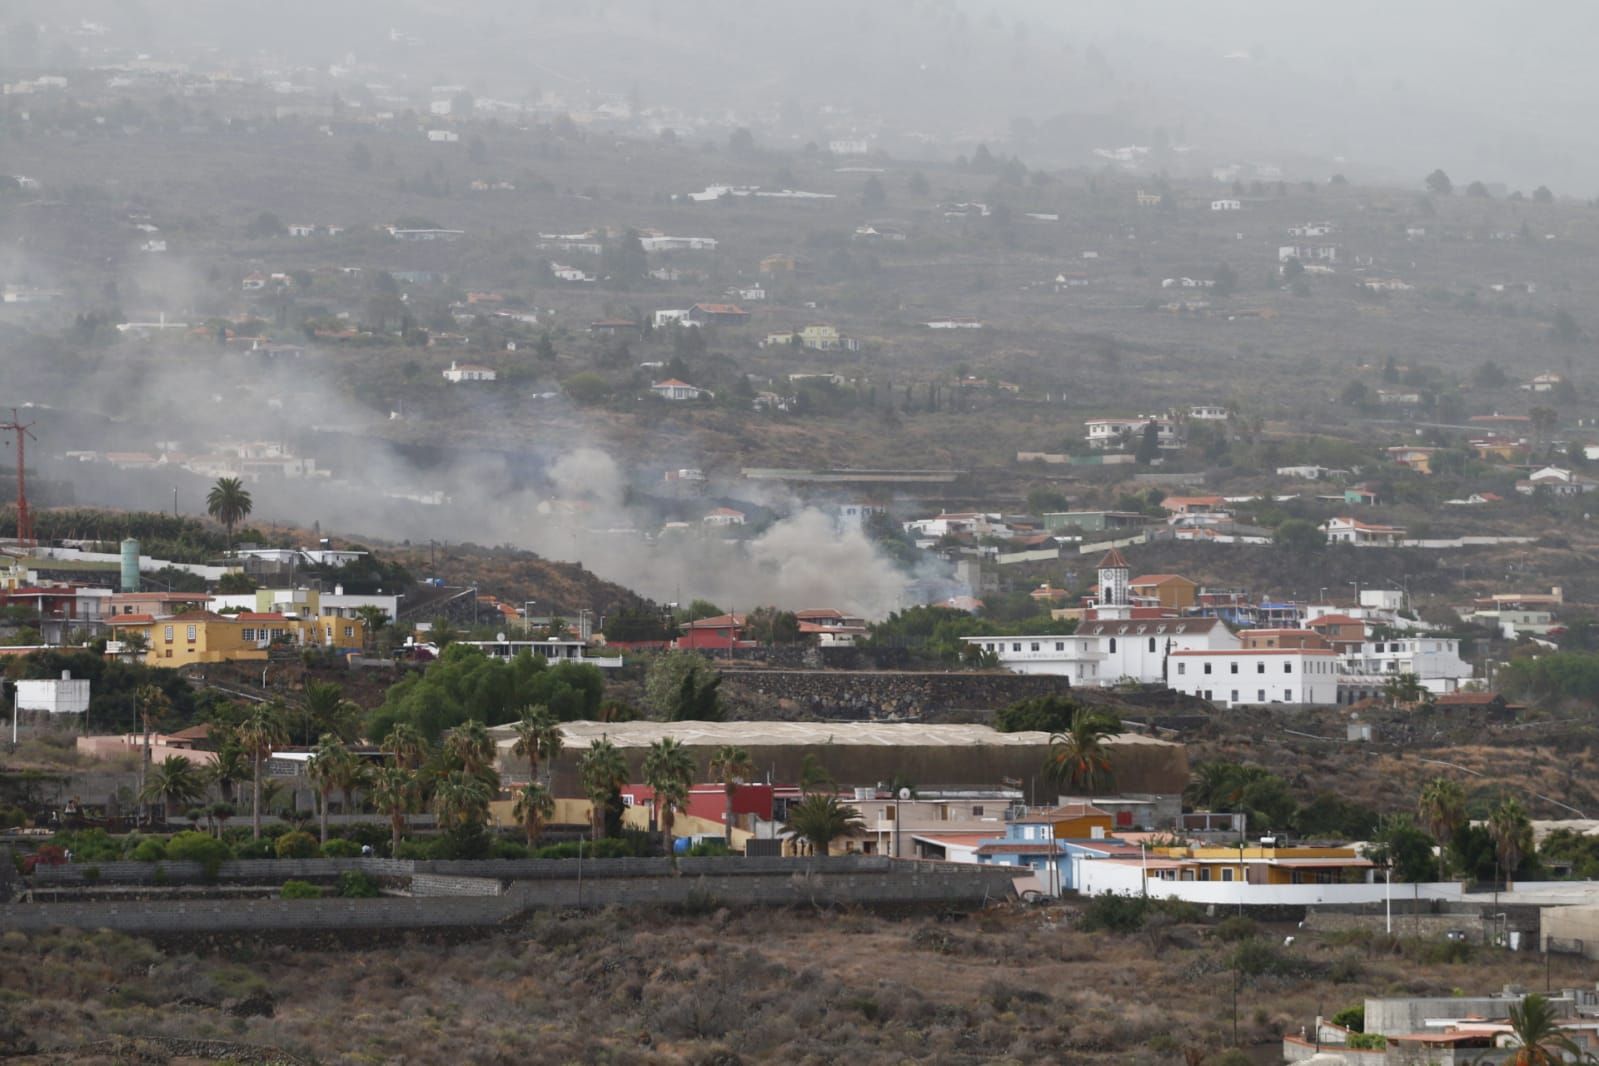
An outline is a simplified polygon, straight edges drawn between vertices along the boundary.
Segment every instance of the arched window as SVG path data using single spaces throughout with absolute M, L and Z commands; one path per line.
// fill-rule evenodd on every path
M 1151 652 L 1155 652 L 1157 648 L 1157 642 L 1155 637 L 1150 637 L 1148 643 L 1148 650 Z
M 1109 653 L 1113 654 L 1116 653 L 1117 647 L 1117 643 L 1116 638 L 1113 637 L 1109 639 Z

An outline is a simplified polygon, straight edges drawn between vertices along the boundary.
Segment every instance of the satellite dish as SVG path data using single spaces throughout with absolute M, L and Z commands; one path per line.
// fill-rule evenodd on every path
M 497 633 L 496 638 L 498 642 L 505 642 L 507 638 L 506 639 L 506 635 L 503 631 Z
M 907 800 L 911 798 L 911 789 L 907 787 L 900 787 L 898 794 L 899 800 Z

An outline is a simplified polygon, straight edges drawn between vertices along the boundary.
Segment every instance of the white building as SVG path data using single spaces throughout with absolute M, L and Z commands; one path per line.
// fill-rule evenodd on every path
M 1214 212 L 1239 211 L 1243 208 L 1241 201 L 1237 199 L 1220 199 L 1211 201 L 1211 209 Z
M 1399 546 L 1407 534 L 1403 527 L 1366 523 L 1352 517 L 1343 516 L 1330 519 L 1318 527 L 1326 536 L 1329 544 L 1349 544 L 1357 546 Z
M 1278 247 L 1279 263 L 1285 263 L 1291 259 L 1297 259 L 1304 263 L 1322 263 L 1331 264 L 1338 260 L 1338 246 L 1327 244 L 1296 244 Z
M 15 682 L 16 709 L 20 711 L 40 711 L 52 714 L 85 714 L 89 706 L 91 683 L 89 679 L 74 679 L 69 671 L 63 671 L 60 679 L 22 680 Z
M 647 252 L 694 251 L 708 251 L 717 249 L 718 240 L 707 237 L 679 237 L 663 235 L 652 235 L 639 237 L 642 249 Z
M 705 514 L 702 518 L 702 524 L 709 526 L 717 526 L 722 527 L 746 524 L 746 517 L 745 513 L 734 508 L 718 507 Z
M 1157 444 L 1163 449 L 1180 449 L 1183 445 L 1178 428 L 1172 420 L 1162 416 L 1142 415 L 1130 418 L 1116 418 L 1094 419 L 1085 422 L 1086 439 L 1090 447 L 1099 450 L 1134 448 L 1140 443 L 1146 426 L 1153 423 L 1157 430 Z
M 1185 650 L 1172 652 L 1169 686 L 1182 693 L 1203 698 L 1222 706 L 1269 703 L 1326 705 L 1338 703 L 1339 685 L 1338 654 L 1329 648 L 1240 648 L 1232 650 Z
M 1368 640 L 1342 654 L 1339 659 L 1338 702 L 1353 703 L 1363 699 L 1380 697 L 1385 683 L 1392 678 L 1408 674 L 1414 675 L 1428 692 L 1439 695 L 1457 691 L 1461 683 L 1474 677 L 1473 666 L 1459 656 L 1459 639 L 1411 634 L 1398 639 Z
M 867 155 L 870 148 L 868 140 L 856 138 L 836 139 L 828 141 L 828 151 L 835 155 Z
M 1196 421 L 1226 421 L 1230 416 L 1228 408 L 1222 405 L 1191 405 L 1188 412 L 1189 418 Z
M 715 395 L 708 391 L 676 379 L 669 379 L 651 385 L 650 391 L 668 401 L 687 401 L 696 400 L 702 396 L 711 396 Z
M 478 364 L 452 362 L 450 367 L 441 372 L 446 381 L 457 384 L 465 382 L 492 382 L 496 380 L 497 374 L 494 369 Z

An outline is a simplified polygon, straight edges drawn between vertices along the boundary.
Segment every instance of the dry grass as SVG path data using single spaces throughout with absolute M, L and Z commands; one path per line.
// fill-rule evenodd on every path
M 1211 1051 L 1225 1046 L 1232 1023 L 1230 957 L 1238 948 L 1199 925 L 1167 924 L 1127 937 L 1076 932 L 1068 910 L 1015 908 L 945 921 L 927 915 L 897 920 L 867 914 L 721 910 L 702 918 L 638 912 L 536 917 L 522 928 L 487 939 L 443 946 L 406 938 L 384 949 L 296 949 L 280 945 L 233 945 L 213 953 L 168 952 L 116 934 L 4 935 L 0 946 L 0 1052 L 32 1049 L 34 1062 L 78 1062 L 71 1049 L 110 1035 L 226 1040 L 273 1046 L 326 1063 L 737 1063 L 1064 1062 L 1134 1066 L 1171 1062 L 1179 1050 L 1172 1033 Z M 1277 972 L 1246 979 L 1239 997 L 1241 1041 L 1267 1056 L 1280 1034 L 1369 994 L 1438 993 L 1541 980 L 1541 959 L 1493 954 L 1466 965 L 1433 963 L 1419 946 L 1349 936 L 1301 939 L 1290 949 L 1273 949 L 1278 934 L 1268 930 L 1256 945 Z M 235 1017 L 222 1005 L 265 992 L 275 1000 L 275 1017 Z M 1557 959 L 1555 981 L 1577 980 L 1577 965 Z

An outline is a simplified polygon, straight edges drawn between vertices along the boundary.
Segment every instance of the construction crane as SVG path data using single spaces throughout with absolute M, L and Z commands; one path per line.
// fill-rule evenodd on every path
M 17 409 L 12 407 L 12 420 L 8 423 L 0 423 L 0 431 L 14 435 L 16 451 L 16 492 L 17 526 L 16 537 L 19 548 L 32 548 L 35 544 L 31 515 L 26 493 L 25 464 L 25 444 L 28 437 L 37 437 L 31 432 L 32 422 L 22 425 Z

